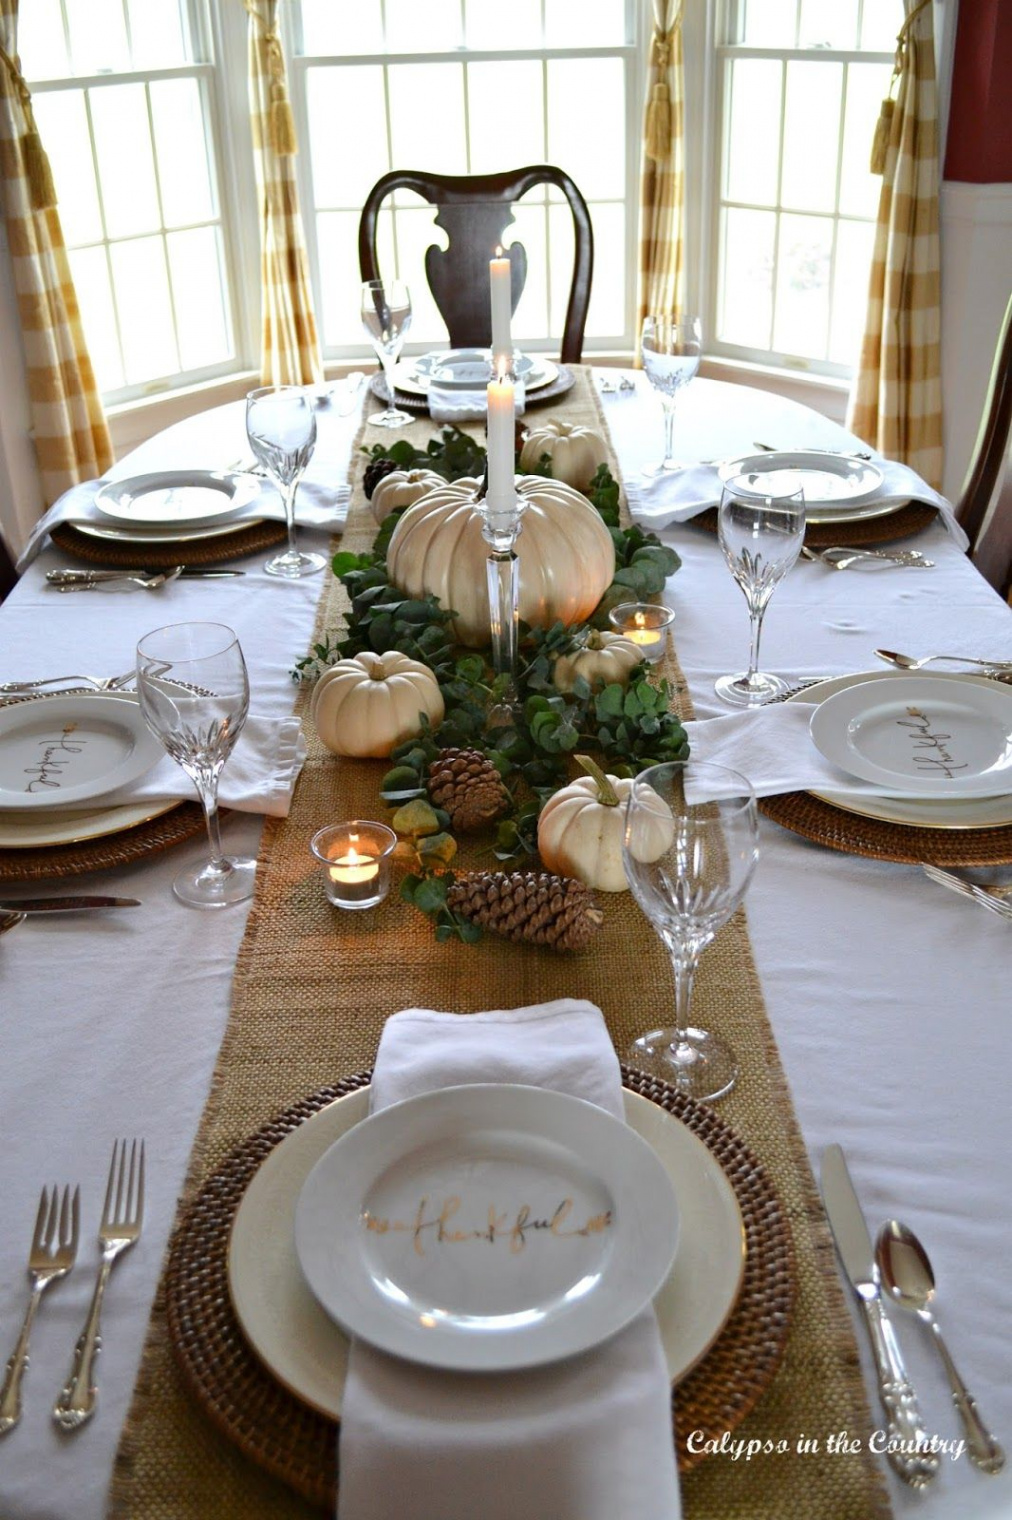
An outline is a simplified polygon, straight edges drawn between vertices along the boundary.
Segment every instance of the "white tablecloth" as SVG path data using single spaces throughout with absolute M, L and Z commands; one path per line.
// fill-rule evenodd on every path
M 23 1424 L 0 1445 L 0 1515 L 9 1520 L 96 1520 L 103 1514 L 113 1457 L 130 1398 L 161 1258 L 228 1012 L 231 978 L 247 909 L 207 915 L 182 908 L 171 895 L 171 877 L 204 849 L 201 839 L 149 862 L 81 881 L 81 887 L 141 897 L 144 905 L 128 914 L 30 923 L 0 941 L 0 1125 L 4 1176 L 0 1263 L 0 1360 L 12 1346 L 26 1296 L 25 1258 L 42 1183 L 81 1181 L 85 1237 L 76 1273 L 53 1289 L 34 1331 Z M 763 857 L 748 899 L 750 930 L 767 1004 L 813 1163 L 830 1140 L 843 1143 L 872 1229 L 893 1215 L 914 1225 L 931 1251 L 949 1343 L 989 1423 L 1006 1446 L 1012 1445 L 1012 1286 L 1006 1264 L 1012 1256 L 1012 1120 L 1009 1116 L 1007 1036 L 1012 934 L 1007 924 L 927 882 L 917 870 L 826 852 L 764 821 Z M 290 711 L 289 665 L 306 644 L 322 582 L 282 583 L 263 575 L 257 556 L 239 581 L 177 582 L 156 595 L 70 597 L 45 589 L 43 573 L 64 560 L 49 548 L 0 611 L 4 680 L 70 671 L 117 672 L 129 667 L 136 638 L 159 623 L 209 615 L 236 627 L 248 658 L 257 711 Z M 836 573 L 801 562 L 774 594 L 763 642 L 763 665 L 797 677 L 868 668 L 876 645 L 918 652 L 952 649 L 1012 658 L 1012 615 L 938 527 L 916 541 L 938 564 L 933 572 Z M 148 1209 L 143 1241 L 116 1270 L 105 1307 L 98 1418 L 72 1440 L 60 1439 L 48 1416 L 86 1309 L 96 1257 L 93 1243 L 112 1139 L 135 1134 L 148 1139 Z M 721 713 L 712 680 L 746 661 L 746 608 L 713 539 L 689 526 L 664 534 L 684 560 L 668 587 L 679 650 L 699 718 Z M 755 390 L 696 380 L 681 399 L 675 437 L 683 453 L 706 459 L 750 448 L 753 441 L 843 448 L 851 436 L 806 409 Z M 984 1479 L 963 1459 L 946 1467 L 932 1491 L 918 1499 L 890 1478 L 897 1514 L 966 1520 L 1012 1514 L 1012 1472 Z M 233 460 L 241 450 L 241 406 L 178 425 L 121 463 L 117 473 Z M 620 461 L 630 471 L 658 452 L 662 417 L 653 396 L 620 394 L 604 398 Z M 942 1377 L 918 1324 L 905 1320 L 898 1329 L 931 1426 L 947 1437 L 959 1435 Z M 225 841 L 238 850 L 257 850 L 259 821 L 233 818 Z M 320 427 L 348 425 L 321 413 Z

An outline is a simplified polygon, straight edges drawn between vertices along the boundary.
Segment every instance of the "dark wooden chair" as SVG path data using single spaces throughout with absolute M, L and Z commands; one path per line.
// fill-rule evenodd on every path
M 390 172 L 375 184 L 364 203 L 359 226 L 359 258 L 362 281 L 381 278 L 377 263 L 376 240 L 378 213 L 385 198 L 396 190 L 411 190 L 439 209 L 435 223 L 446 231 L 450 243 L 446 250 L 431 244 L 425 255 L 426 277 L 454 347 L 489 347 L 491 340 L 491 325 L 488 262 L 503 241 L 505 228 L 513 222 L 512 204 L 538 184 L 549 184 L 561 190 L 569 203 L 574 225 L 575 258 L 567 312 L 560 350 L 562 362 L 580 363 L 593 272 L 593 235 L 588 208 L 577 186 L 567 174 L 552 165 L 537 165 L 485 176 L 446 176 L 407 170 Z M 514 242 L 508 250 L 511 263 L 512 306 L 515 311 L 527 278 L 527 254 L 522 244 Z
M 956 510 L 957 518 L 970 540 L 969 554 L 983 575 L 1000 590 L 1007 590 L 1012 568 L 1012 500 L 992 502 L 1003 475 L 1012 420 L 1012 300 L 1010 296 L 998 341 L 979 432 Z
M 3 601 L 16 584 L 18 579 L 14 564 L 2 537 L 0 537 L 0 604 Z

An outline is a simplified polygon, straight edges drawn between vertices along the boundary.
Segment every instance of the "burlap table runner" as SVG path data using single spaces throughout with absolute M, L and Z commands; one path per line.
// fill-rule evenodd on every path
M 328 1082 L 372 1065 L 384 1019 L 410 1004 L 466 1012 L 527 1004 L 563 996 L 586 997 L 601 1007 L 620 1053 L 637 1033 L 667 1019 L 673 1003 L 671 968 L 659 940 L 628 893 L 604 896 L 605 926 L 587 951 L 573 958 L 487 936 L 476 946 L 435 944 L 430 923 L 392 896 L 369 914 L 342 913 L 329 906 L 307 844 L 316 828 L 341 819 L 382 815 L 378 763 L 339 761 L 321 747 L 308 720 L 309 693 L 301 690 L 295 708 L 306 720 L 309 753 L 288 820 L 267 820 L 259 861 L 258 888 L 235 973 L 232 1009 L 179 1209 L 236 1144 L 291 1102 Z M 743 912 L 738 912 L 703 958 L 695 996 L 699 1022 L 726 1035 L 740 1059 L 741 1078 L 719 1109 L 760 1158 L 776 1185 L 791 1225 L 797 1255 L 799 1295 L 785 1359 L 770 1388 L 730 1442 L 769 1441 L 774 1449 L 749 1460 L 718 1453 L 684 1478 L 684 1506 L 690 1520 L 871 1520 L 891 1513 L 881 1472 L 866 1450 L 871 1425 L 853 1335 L 821 1209 L 762 998 Z M 307 1520 L 313 1509 L 242 1456 L 192 1403 L 181 1382 L 165 1335 L 162 1291 L 158 1291 L 131 1410 L 116 1459 L 111 1514 L 131 1520 L 253 1520 L 262 1516 Z M 362 552 L 376 531 L 361 491 L 362 454 L 356 446 L 352 508 L 342 547 Z M 576 387 L 558 412 L 607 431 L 589 370 L 579 370 Z M 340 585 L 330 577 L 321 600 L 318 629 L 336 628 L 345 599 Z M 862 1438 L 861 1453 L 826 1455 L 826 1438 L 845 1430 Z M 462 864 L 495 865 L 489 850 L 471 847 Z M 667 668 L 689 717 L 684 681 L 673 657 Z M 433 431 L 426 419 L 399 433 L 422 443 Z M 818 1452 L 799 1455 L 798 1446 L 814 1436 Z

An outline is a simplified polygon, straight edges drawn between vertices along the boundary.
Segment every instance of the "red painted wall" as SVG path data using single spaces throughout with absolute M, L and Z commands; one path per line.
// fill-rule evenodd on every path
M 977 183 L 1012 183 L 1012 3 L 1008 0 L 960 0 L 955 48 L 944 179 Z

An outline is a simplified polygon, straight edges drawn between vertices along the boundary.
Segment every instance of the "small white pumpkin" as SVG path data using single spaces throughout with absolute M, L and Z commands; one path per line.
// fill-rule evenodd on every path
M 370 505 L 375 520 L 380 523 L 395 509 L 411 505 L 417 500 L 445 483 L 443 477 L 428 469 L 415 469 L 407 471 L 399 470 L 390 472 L 379 481 L 374 489 Z
M 578 677 L 587 680 L 592 689 L 615 683 L 626 684 L 633 669 L 644 661 L 642 648 L 624 635 L 604 631 L 592 630 L 584 646 L 570 655 L 560 656 L 555 663 L 552 681 L 559 692 L 571 692 Z
M 585 426 L 557 420 L 546 420 L 535 425 L 529 432 L 521 452 L 520 469 L 535 469 L 546 454 L 550 459 L 554 479 L 563 481 L 580 491 L 585 491 L 600 465 L 607 462 L 607 446 L 601 434 L 595 430 Z
M 531 625 L 545 628 L 560 620 L 568 626 L 587 621 L 611 582 L 615 571 L 614 543 L 598 512 L 581 494 L 560 481 L 533 476 L 516 477 L 516 489 L 526 506 L 517 545 L 519 564 L 519 616 Z M 413 599 L 435 594 L 443 607 L 456 612 L 450 631 L 458 642 L 477 649 L 490 643 L 490 627 L 486 569 L 488 546 L 482 536 L 482 522 L 473 510 L 480 482 L 467 477 L 442 485 L 416 502 L 400 516 L 388 547 L 387 566 L 391 582 Z
M 556 792 L 543 807 L 538 822 L 538 850 L 546 869 L 557 874 L 577 877 L 593 889 L 612 893 L 629 889 L 622 857 L 626 802 L 634 781 L 603 774 L 594 761 L 584 756 L 575 757 L 588 773 Z M 639 851 L 640 859 L 657 860 L 672 843 L 674 835 L 672 818 L 666 803 L 657 795 L 657 822 Z
M 431 668 L 394 650 L 381 654 L 367 651 L 339 661 L 321 676 L 313 693 L 311 715 L 322 743 L 335 754 L 361 758 L 384 758 L 398 745 L 422 732 L 421 714 L 425 713 L 434 727 L 442 721 L 446 706 Z

